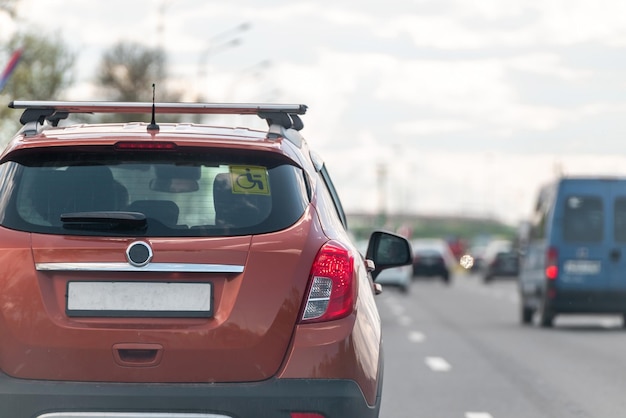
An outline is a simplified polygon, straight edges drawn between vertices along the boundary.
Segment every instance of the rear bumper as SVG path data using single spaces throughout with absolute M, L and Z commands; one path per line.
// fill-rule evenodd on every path
M 486 273 L 487 276 L 500 277 L 509 277 L 513 278 L 518 276 L 518 271 L 516 270 L 491 269 L 490 269 Z
M 361 391 L 356 383 L 350 380 L 296 379 L 273 379 L 256 383 L 218 384 L 152 384 L 96 383 L 43 381 L 15 379 L 0 373 L 0 417 L 23 418 L 35 418 L 49 414 L 56 417 L 63 417 L 62 413 L 131 412 L 137 415 L 141 413 L 169 413 L 185 418 L 185 414 L 217 414 L 221 416 L 237 418 L 254 417 L 290 418 L 290 412 L 315 412 L 329 418 L 373 418 L 378 416 L 379 405 L 368 406 Z M 79 415 L 89 418 L 89 414 Z
M 579 290 L 564 290 L 556 289 L 556 297 L 549 301 L 549 309 L 555 313 L 605 313 L 609 314 L 620 313 L 618 314 L 626 313 L 626 291 L 611 290 L 601 291 Z

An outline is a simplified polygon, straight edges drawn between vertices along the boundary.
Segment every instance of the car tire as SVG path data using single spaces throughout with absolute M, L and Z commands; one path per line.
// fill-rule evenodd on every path
M 554 322 L 555 314 L 547 305 L 546 299 L 542 297 L 541 305 L 539 311 L 539 323 L 541 327 L 545 328 L 549 328 L 553 327 Z
M 534 313 L 534 309 L 526 305 L 525 301 L 522 299 L 520 306 L 520 318 L 521 324 L 526 325 L 527 325 L 531 324 L 533 319 Z

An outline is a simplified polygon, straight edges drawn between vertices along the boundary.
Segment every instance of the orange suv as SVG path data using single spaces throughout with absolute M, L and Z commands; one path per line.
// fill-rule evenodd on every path
M 366 257 L 360 255 L 350 237 L 340 201 L 324 163 L 310 149 L 300 132 L 305 105 L 16 101 L 8 106 L 22 110 L 22 128 L 0 156 L 0 417 L 19 418 L 207 418 L 282 417 L 286 418 L 377 417 L 380 406 L 383 369 L 381 326 L 374 299 L 379 287 L 373 280 L 382 269 L 411 264 L 410 244 L 403 238 L 383 231 L 372 232 Z M 160 114 L 218 114 L 259 116 L 268 122 L 268 131 L 185 123 L 156 123 Z M 152 119 L 151 123 L 69 124 L 66 119 L 75 113 L 129 113 Z

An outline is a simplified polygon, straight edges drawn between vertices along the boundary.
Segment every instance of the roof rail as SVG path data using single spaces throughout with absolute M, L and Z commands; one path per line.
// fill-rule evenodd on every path
M 276 125 L 286 129 L 302 130 L 303 124 L 299 116 L 306 113 L 307 106 L 303 104 L 237 103 L 154 103 L 156 113 L 161 114 L 223 114 L 256 115 L 266 120 L 269 126 Z M 23 125 L 33 122 L 42 125 L 47 120 L 54 126 L 58 125 L 59 121 L 66 118 L 72 113 L 135 113 L 152 114 L 153 102 L 97 102 L 75 101 L 12 101 L 8 107 L 15 109 L 25 109 L 20 119 Z

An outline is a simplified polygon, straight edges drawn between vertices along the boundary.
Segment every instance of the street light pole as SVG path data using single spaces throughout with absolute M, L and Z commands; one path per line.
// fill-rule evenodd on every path
M 271 61 L 266 59 L 261 61 L 254 65 L 244 69 L 238 73 L 238 74 L 233 80 L 226 91 L 225 100 L 232 102 L 236 101 L 236 93 L 241 84 L 249 77 L 260 78 L 264 70 L 268 69 L 271 65 Z
M 387 178 L 387 167 L 385 163 L 379 163 L 377 167 L 378 198 L 378 215 L 377 226 L 379 227 L 384 226 L 387 220 Z
M 227 49 L 240 45 L 242 41 L 236 35 L 249 29 L 251 25 L 248 23 L 243 23 L 235 27 L 212 37 L 208 42 L 208 46 L 200 53 L 198 61 L 198 72 L 199 84 L 201 87 L 201 91 L 200 98 L 204 97 L 205 93 L 209 91 L 207 72 L 208 60 L 210 56 Z

